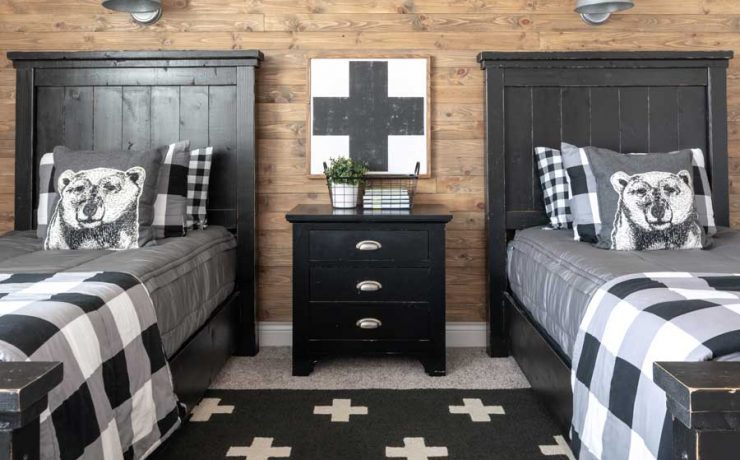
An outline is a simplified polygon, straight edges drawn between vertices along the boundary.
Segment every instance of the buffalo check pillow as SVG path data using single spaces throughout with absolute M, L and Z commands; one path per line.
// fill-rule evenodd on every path
M 194 150 L 190 152 L 189 167 L 187 181 L 187 200 L 186 227 L 189 229 L 205 229 L 207 226 L 207 207 L 209 180 L 212 160 L 213 147 Z
M 598 201 L 596 181 L 592 168 L 585 150 L 566 143 L 561 143 L 561 153 L 568 180 L 571 212 L 573 216 L 574 239 L 582 241 L 596 243 L 597 237 L 601 231 L 601 220 Z M 691 149 L 694 197 L 694 203 L 699 222 L 707 236 L 714 236 L 717 232 L 711 196 L 711 189 L 706 168 L 705 157 L 701 149 Z
M 572 224 L 572 217 L 569 202 L 568 179 L 563 164 L 562 156 L 559 150 L 543 147 L 535 147 L 535 153 L 540 181 L 542 187 L 543 195 L 546 211 L 550 220 L 550 224 L 553 229 L 564 229 L 571 228 Z
M 691 149 L 692 155 L 693 183 L 695 197 L 694 202 L 700 225 L 703 227 L 707 236 L 712 236 L 717 233 L 717 229 L 714 214 L 712 200 L 712 194 L 707 172 L 705 158 L 703 151 L 695 148 Z
M 601 230 L 601 224 L 597 194 L 596 182 L 585 150 L 566 143 L 561 143 L 561 154 L 568 180 L 569 202 L 573 220 L 574 239 L 586 242 L 595 243 Z
M 37 231 L 36 229 L 37 238 L 42 239 L 46 238 L 49 220 L 55 209 L 57 202 L 56 188 L 54 178 L 54 154 L 51 152 L 43 155 L 40 161 L 38 172 L 39 195 L 38 199 L 37 216 Z
M 174 144 L 169 145 L 162 162 L 159 174 L 157 188 L 157 194 L 154 204 L 154 217 L 153 226 L 155 239 L 182 236 L 186 233 L 186 221 L 188 198 L 188 175 L 190 159 L 190 141 L 181 141 Z

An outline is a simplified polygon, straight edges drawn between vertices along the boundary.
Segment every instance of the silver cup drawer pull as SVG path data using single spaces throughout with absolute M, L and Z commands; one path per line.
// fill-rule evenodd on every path
M 367 330 L 376 329 L 382 326 L 382 322 L 375 318 L 362 318 L 356 322 L 357 327 Z
M 357 284 L 356 287 L 359 291 L 364 292 L 373 292 L 378 291 L 382 289 L 382 285 L 379 281 L 365 280 L 367 281 L 362 281 Z
M 361 251 L 375 251 L 381 249 L 382 247 L 381 243 L 373 240 L 365 240 L 357 243 L 356 248 Z

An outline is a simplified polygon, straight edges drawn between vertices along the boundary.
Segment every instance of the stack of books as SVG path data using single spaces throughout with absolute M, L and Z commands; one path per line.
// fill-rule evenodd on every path
M 366 209 L 410 209 L 410 200 L 408 190 L 401 188 L 391 188 L 380 187 L 376 188 L 366 188 L 363 199 L 363 207 Z

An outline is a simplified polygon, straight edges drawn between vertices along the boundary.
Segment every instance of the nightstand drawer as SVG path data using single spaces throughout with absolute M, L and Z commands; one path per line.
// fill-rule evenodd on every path
M 310 272 L 310 301 L 425 301 L 429 299 L 430 291 L 430 268 L 384 268 L 362 267 L 311 267 Z
M 424 230 L 314 230 L 310 231 L 309 253 L 312 261 L 420 261 L 427 260 L 429 256 L 428 241 L 428 233 Z
M 430 335 L 430 316 L 429 305 L 425 303 L 416 303 L 406 304 L 402 303 L 374 304 L 343 304 L 339 303 L 321 304 L 313 303 L 310 308 L 310 316 L 307 334 L 310 339 L 353 340 L 409 340 L 428 339 Z

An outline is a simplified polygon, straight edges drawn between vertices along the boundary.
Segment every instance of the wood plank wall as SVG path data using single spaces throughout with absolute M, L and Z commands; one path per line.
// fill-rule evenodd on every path
M 432 93 L 433 178 L 420 184 L 419 202 L 445 204 L 455 212 L 448 234 L 448 319 L 455 321 L 479 321 L 485 318 L 483 208 L 483 73 L 476 67 L 475 56 L 479 50 L 687 50 L 740 49 L 740 0 L 636 0 L 636 7 L 628 13 L 616 15 L 605 27 L 587 27 L 572 10 L 576 0 L 165 0 L 164 18 L 153 27 L 142 27 L 131 22 L 126 14 L 108 12 L 95 0 L 0 0 L 0 221 L 0 230 L 11 229 L 13 216 L 14 124 L 14 96 L 15 74 L 5 56 L 7 50 L 218 49 L 255 48 L 263 50 L 267 59 L 258 75 L 258 144 L 259 306 L 262 320 L 286 320 L 290 318 L 290 229 L 282 215 L 298 202 L 328 202 L 324 184 L 304 176 L 306 80 L 306 56 L 315 54 L 343 52 L 405 54 L 411 52 L 433 56 Z M 729 94 L 733 224 L 740 227 L 740 63 L 730 68 Z

